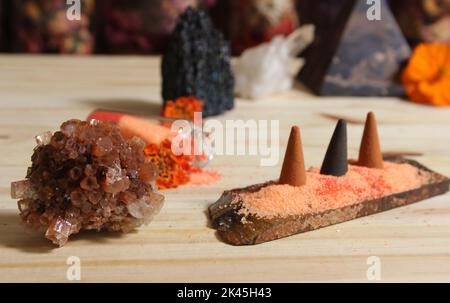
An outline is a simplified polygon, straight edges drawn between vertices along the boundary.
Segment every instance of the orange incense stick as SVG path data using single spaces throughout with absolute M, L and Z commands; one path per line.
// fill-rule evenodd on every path
M 160 125 L 141 118 L 126 114 L 118 112 L 96 110 L 89 115 L 87 119 L 88 121 L 94 119 L 101 121 L 109 121 L 117 123 L 121 131 L 124 136 L 129 137 L 137 136 L 141 138 L 148 144 L 159 144 L 166 139 L 171 138 L 172 134 L 170 129 Z

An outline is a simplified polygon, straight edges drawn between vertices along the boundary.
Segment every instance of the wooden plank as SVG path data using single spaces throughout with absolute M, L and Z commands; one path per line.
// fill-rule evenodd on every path
M 277 178 L 282 161 L 276 167 L 259 167 L 259 157 L 245 156 L 219 156 L 210 165 L 224 175 L 219 182 L 207 187 L 186 187 L 165 191 L 166 203 L 152 224 L 130 234 L 85 233 L 77 236 L 63 248 L 55 249 L 43 237 L 27 234 L 19 223 L 16 202 L 9 197 L 9 183 L 24 177 L 34 145 L 34 135 L 44 131 L 57 129 L 60 123 L 69 118 L 84 118 L 92 110 L 99 107 L 125 110 L 152 115 L 159 113 L 160 95 L 159 57 L 70 57 L 3 55 L 0 59 L 0 213 L 0 281 L 66 281 L 67 257 L 78 256 L 81 260 L 83 281 L 179 281 L 366 281 L 367 261 L 368 256 L 377 256 L 381 259 L 382 281 L 450 281 L 450 195 L 441 196 L 406 207 L 252 247 L 234 247 L 220 242 L 209 227 L 205 211 L 221 194 L 223 190 L 244 186 Z M 350 156 L 356 157 L 366 111 L 373 110 L 377 115 L 383 151 L 414 153 L 413 158 L 446 176 L 450 175 L 450 109 L 420 106 L 393 98 L 318 98 L 297 87 L 291 91 L 255 101 L 237 99 L 236 109 L 217 119 L 280 119 L 280 154 L 282 158 L 291 124 L 301 125 L 307 165 L 320 165 L 337 116 L 351 120 L 348 131 Z

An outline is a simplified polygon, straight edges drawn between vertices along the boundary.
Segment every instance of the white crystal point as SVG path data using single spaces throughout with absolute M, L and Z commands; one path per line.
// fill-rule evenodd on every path
M 287 36 L 288 46 L 290 50 L 290 55 L 295 57 L 308 46 L 313 42 L 314 36 L 315 26 L 311 24 L 307 24 L 299 28 Z
M 127 205 L 127 208 L 131 216 L 132 216 L 138 219 L 141 219 L 143 224 L 147 224 L 150 223 L 154 216 L 159 213 L 163 205 L 164 201 L 164 196 L 160 194 L 152 192 L 150 196 L 144 196 L 132 203 Z
M 302 50 L 312 42 L 314 35 L 314 25 L 305 25 L 295 31 L 286 37 L 282 36 L 276 36 L 271 41 L 252 48 L 247 49 L 240 57 L 235 67 L 235 93 L 241 97 L 254 99 L 290 89 L 292 87 L 294 78 L 303 65 L 304 61 L 296 57 Z
M 36 193 L 31 184 L 28 178 L 23 180 L 17 181 L 11 183 L 11 198 L 16 199 L 34 199 L 38 197 L 36 197 Z
M 40 146 L 46 145 L 50 143 L 52 137 L 52 133 L 49 131 L 47 131 L 43 133 L 36 136 L 35 137 L 36 143 L 39 147 Z

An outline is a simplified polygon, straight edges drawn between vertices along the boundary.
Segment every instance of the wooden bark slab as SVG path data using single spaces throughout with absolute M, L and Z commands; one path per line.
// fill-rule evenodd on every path
M 372 200 L 365 201 L 347 206 L 318 213 L 301 215 L 293 215 L 286 217 L 270 218 L 270 219 L 258 217 L 254 215 L 244 215 L 239 213 L 243 203 L 240 193 L 245 192 L 257 192 L 263 187 L 276 183 L 272 181 L 243 188 L 225 191 L 217 202 L 209 206 L 209 215 L 213 226 L 217 231 L 220 238 L 227 243 L 234 245 L 253 245 L 305 232 L 381 212 L 423 200 L 445 193 L 449 190 L 450 180 L 446 177 L 434 172 L 415 161 L 397 157 L 387 159 L 394 162 L 411 164 L 419 169 L 430 173 L 430 177 L 427 183 L 416 189 L 398 193 Z

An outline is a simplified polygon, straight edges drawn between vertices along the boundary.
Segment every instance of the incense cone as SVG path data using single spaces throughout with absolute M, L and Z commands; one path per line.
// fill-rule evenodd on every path
M 301 140 L 300 131 L 298 126 L 293 126 L 290 135 L 287 147 L 279 180 L 279 184 L 287 184 L 293 186 L 301 186 L 306 184 L 306 175 L 304 161 L 303 149 Z
M 320 173 L 325 175 L 342 176 L 346 174 L 348 169 L 347 150 L 347 130 L 346 121 L 341 118 L 338 122 L 328 147 L 321 169 Z
M 365 126 L 361 143 L 359 153 L 358 165 L 363 166 L 370 168 L 374 168 L 383 169 L 383 159 L 380 146 L 375 116 L 373 112 L 369 112 L 366 119 Z
M 123 136 L 130 138 L 134 136 L 140 137 L 142 139 L 148 144 L 160 144 L 163 140 L 172 138 L 173 136 L 170 129 L 158 124 L 158 122 L 154 122 L 141 118 L 118 112 L 97 110 L 88 115 L 87 121 L 94 119 L 101 121 L 108 121 L 116 123 L 120 129 Z

